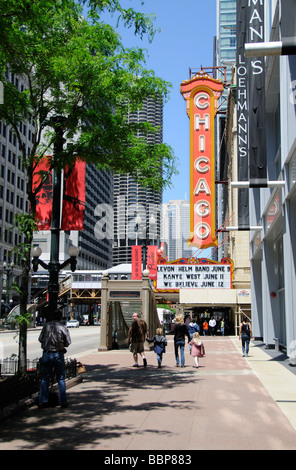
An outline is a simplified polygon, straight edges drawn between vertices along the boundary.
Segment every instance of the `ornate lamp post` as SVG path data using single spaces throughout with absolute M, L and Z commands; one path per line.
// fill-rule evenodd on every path
M 77 257 L 79 253 L 79 249 L 75 246 L 71 245 L 68 251 L 70 258 L 66 260 L 62 263 L 57 262 L 56 260 L 46 263 L 40 259 L 42 252 L 41 248 L 38 246 L 32 247 L 31 254 L 33 258 L 32 263 L 34 272 L 37 272 L 38 268 L 38 265 L 40 265 L 45 269 L 49 271 L 49 285 L 48 283 L 49 300 L 48 304 L 49 310 L 49 315 L 53 314 L 57 307 L 58 296 L 59 290 L 59 271 L 65 268 L 69 263 L 73 273 L 76 269 L 77 261 Z
M 149 239 L 150 241 L 149 234 L 149 226 L 153 230 L 156 224 L 156 220 L 154 216 L 152 215 L 149 220 L 149 222 L 146 227 L 143 231 L 143 240 L 142 244 L 143 248 L 143 271 L 146 270 L 147 264 L 147 247 L 149 244 Z M 135 219 L 136 223 L 135 231 L 138 232 L 139 226 L 140 226 L 142 221 L 141 217 L 137 214 L 136 221 Z
M 53 190 L 52 209 L 51 232 L 51 238 L 50 261 L 48 264 L 39 259 L 42 252 L 40 247 L 33 247 L 31 253 L 33 257 L 33 271 L 36 272 L 39 264 L 49 271 L 48 296 L 49 294 L 48 307 L 49 317 L 53 316 L 56 309 L 59 290 L 59 271 L 69 264 L 71 264 L 71 270 L 75 272 L 77 259 L 79 252 L 78 248 L 71 246 L 69 249 L 70 258 L 60 265 L 59 260 L 60 232 L 61 200 L 61 167 L 60 158 L 63 151 L 64 137 L 64 125 L 66 118 L 62 116 L 57 116 L 50 119 L 49 125 L 54 129 L 56 137 L 55 139 L 53 157 L 53 175 L 52 182 Z

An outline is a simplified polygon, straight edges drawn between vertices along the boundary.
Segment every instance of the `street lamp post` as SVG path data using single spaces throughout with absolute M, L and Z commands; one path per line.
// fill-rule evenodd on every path
M 76 269 L 77 261 L 77 257 L 79 253 L 79 249 L 75 246 L 71 245 L 68 251 L 70 258 L 61 263 L 55 260 L 47 263 L 40 259 L 42 252 L 41 248 L 38 246 L 34 246 L 31 251 L 31 254 L 33 258 L 32 263 L 34 272 L 37 272 L 38 269 L 38 265 L 40 265 L 49 272 L 49 282 L 48 286 L 51 287 L 51 290 L 48 289 L 49 294 L 48 305 L 49 316 L 52 316 L 57 307 L 59 288 L 59 282 L 58 278 L 60 270 L 64 269 L 66 266 L 70 264 L 71 270 L 73 273 Z M 47 317 L 47 322 L 49 319 Z
M 51 118 L 51 125 L 55 131 L 56 137 L 54 145 L 53 162 L 54 164 L 52 182 L 53 195 L 52 200 L 51 240 L 50 261 L 48 268 L 49 272 L 48 295 L 48 305 L 49 315 L 53 314 L 57 307 L 57 303 L 59 287 L 58 277 L 60 268 L 59 265 L 60 228 L 61 200 L 61 171 L 60 162 L 56 161 L 63 150 L 64 137 L 63 139 L 64 132 L 63 123 L 65 119 L 62 116 Z
M 33 269 L 36 273 L 39 264 L 49 271 L 48 296 L 48 316 L 52 317 L 57 308 L 57 304 L 59 289 L 59 271 L 69 264 L 71 264 L 71 270 L 75 272 L 76 266 L 76 258 L 79 253 L 78 247 L 70 246 L 69 251 L 70 258 L 60 265 L 59 260 L 60 234 L 61 199 L 61 155 L 63 151 L 64 137 L 64 125 L 66 118 L 62 116 L 51 117 L 49 124 L 55 130 L 55 139 L 53 157 L 53 170 L 52 187 L 53 191 L 52 204 L 51 235 L 50 261 L 48 264 L 38 258 L 42 252 L 40 247 L 35 247 L 32 249 L 33 263 Z
M 152 215 L 149 220 L 149 223 L 143 231 L 143 235 L 144 235 L 142 244 L 143 248 L 143 271 L 146 270 L 147 264 L 147 247 L 149 243 L 150 238 L 149 235 L 149 227 L 151 226 L 152 230 L 156 224 L 156 220 L 154 216 Z M 135 231 L 138 232 L 139 227 L 142 221 L 141 217 L 137 214 L 136 221 L 136 226 Z

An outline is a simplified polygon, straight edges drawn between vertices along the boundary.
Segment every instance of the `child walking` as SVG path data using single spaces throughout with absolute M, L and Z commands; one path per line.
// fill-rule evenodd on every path
M 189 344 L 192 346 L 191 353 L 191 354 L 194 358 L 195 363 L 195 367 L 197 368 L 199 367 L 199 363 L 198 361 L 199 357 L 203 357 L 205 354 L 205 349 L 203 344 L 201 340 L 200 341 L 200 336 L 198 332 L 197 332 L 195 333 L 194 333 L 193 337 Z
M 164 335 L 163 337 L 163 332 L 162 328 L 157 328 L 156 331 L 156 335 L 152 338 L 146 340 L 150 343 L 154 343 L 154 352 L 156 353 L 158 365 L 158 368 L 161 368 L 162 364 L 162 356 L 164 352 L 165 354 L 165 348 L 167 345 L 167 341 L 165 337 Z

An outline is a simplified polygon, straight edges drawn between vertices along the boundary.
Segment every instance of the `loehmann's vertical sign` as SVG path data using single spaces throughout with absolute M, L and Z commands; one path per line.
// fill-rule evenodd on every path
M 215 235 L 215 145 L 214 120 L 216 113 L 218 100 L 223 90 L 223 84 L 221 80 L 216 80 L 201 70 L 199 73 L 187 81 L 183 81 L 181 85 L 181 93 L 186 101 L 187 111 L 190 121 L 190 238 L 188 242 L 189 245 L 201 248 L 205 248 L 217 245 L 217 239 Z

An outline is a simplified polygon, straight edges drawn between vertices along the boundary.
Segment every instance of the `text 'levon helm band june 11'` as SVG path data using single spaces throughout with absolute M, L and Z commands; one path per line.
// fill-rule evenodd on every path
M 215 79 L 202 71 L 187 81 L 183 81 L 181 85 L 181 93 L 186 101 L 187 113 L 190 120 L 190 237 L 188 241 L 189 245 L 201 248 L 206 248 L 217 245 L 217 240 L 215 234 L 215 139 L 214 120 L 217 110 L 218 100 L 223 90 L 223 81 Z

